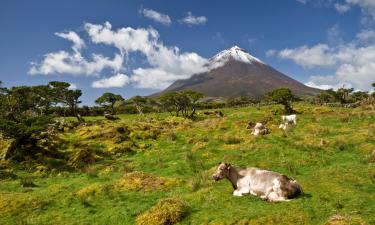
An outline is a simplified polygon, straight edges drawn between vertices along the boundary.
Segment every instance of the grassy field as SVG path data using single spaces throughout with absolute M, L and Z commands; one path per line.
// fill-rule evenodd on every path
M 225 117 L 201 116 L 195 121 L 174 117 L 168 114 L 130 115 L 120 115 L 121 119 L 117 121 L 107 121 L 101 117 L 85 118 L 88 122 L 86 126 L 71 128 L 60 134 L 56 141 L 62 154 L 66 154 L 66 160 L 40 156 L 40 160 L 17 165 L 10 162 L 2 162 L 0 169 L 12 175 L 0 181 L 0 224 L 134 224 L 138 216 L 149 210 L 161 200 L 169 198 L 179 199 L 185 204 L 178 217 L 181 224 L 375 224 L 375 114 L 365 110 L 321 107 L 300 104 L 295 106 L 299 112 L 297 126 L 285 133 L 279 130 L 280 116 L 274 116 L 270 111 L 280 106 L 268 106 L 257 108 L 223 109 Z M 298 180 L 304 189 L 305 195 L 290 202 L 278 203 L 269 203 L 253 196 L 237 197 L 232 196 L 233 189 L 228 181 L 213 182 L 211 176 L 219 161 L 229 162 L 237 166 L 252 166 L 276 171 Z M 244 125 L 249 121 L 266 121 L 272 133 L 263 137 L 252 137 Z

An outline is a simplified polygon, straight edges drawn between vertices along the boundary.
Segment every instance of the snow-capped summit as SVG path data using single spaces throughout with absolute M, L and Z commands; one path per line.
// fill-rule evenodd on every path
M 224 50 L 220 52 L 211 58 L 210 58 L 207 66 L 211 69 L 217 68 L 224 65 L 224 64 L 230 60 L 234 60 L 251 64 L 255 62 L 265 64 L 261 60 L 251 55 L 243 49 L 237 46 L 233 46 L 233 47 Z
M 202 93 L 208 98 L 219 99 L 235 98 L 243 96 L 247 96 L 255 98 L 262 98 L 266 92 L 282 87 L 288 87 L 294 94 L 301 96 L 310 96 L 318 93 L 319 89 L 310 88 L 278 71 L 250 54 L 236 45 L 230 48 L 222 51 L 210 58 L 205 66 L 206 71 L 192 75 L 190 78 L 186 79 L 177 80 L 166 89 L 161 92 L 155 94 L 152 96 L 159 96 L 164 93 L 172 91 L 193 90 Z

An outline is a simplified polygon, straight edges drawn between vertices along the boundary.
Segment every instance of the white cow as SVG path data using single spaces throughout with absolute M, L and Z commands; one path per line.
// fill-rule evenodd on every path
M 251 129 L 252 130 L 251 134 L 255 136 L 261 135 L 265 135 L 270 133 L 270 130 L 267 128 L 261 123 L 256 123 L 256 124 L 252 122 L 248 122 L 247 126 L 246 127 L 247 129 Z
M 297 117 L 296 119 L 296 114 L 291 114 L 293 115 L 285 115 L 281 116 L 283 122 L 290 123 L 292 123 L 296 125 L 296 121 Z
M 279 125 L 279 128 L 285 131 L 288 129 L 288 123 L 283 123 Z
M 216 171 L 212 177 L 216 181 L 226 178 L 231 182 L 234 189 L 233 196 L 242 196 L 247 194 L 251 194 L 259 197 L 270 202 L 285 201 L 296 197 L 302 193 L 302 189 L 298 182 L 289 178 L 286 176 L 279 173 L 260 169 L 256 168 L 240 168 L 234 167 L 229 164 L 225 163 L 220 163 Z

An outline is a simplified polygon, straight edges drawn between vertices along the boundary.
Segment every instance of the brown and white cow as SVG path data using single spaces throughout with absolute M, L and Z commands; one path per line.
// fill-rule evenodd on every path
M 247 194 L 251 194 L 259 197 L 270 202 L 285 201 L 296 197 L 302 193 L 302 189 L 300 185 L 296 181 L 291 179 L 286 176 L 276 172 L 254 168 L 238 168 L 226 163 L 220 163 L 212 177 L 216 181 L 226 178 L 231 182 L 234 189 L 233 196 L 242 196 Z
M 248 122 L 248 123 L 246 127 L 247 129 L 251 129 L 252 130 L 251 134 L 255 136 L 261 135 L 265 135 L 270 133 L 270 130 L 263 125 L 262 123 L 258 123 Z

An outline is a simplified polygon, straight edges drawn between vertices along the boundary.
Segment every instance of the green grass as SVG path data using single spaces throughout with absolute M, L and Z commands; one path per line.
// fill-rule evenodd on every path
M 195 121 L 173 117 L 167 114 L 129 115 L 120 115 L 121 121 L 107 121 L 100 117 L 85 118 L 89 125 L 68 130 L 60 135 L 62 142 L 60 151 L 69 155 L 85 148 L 92 152 L 99 159 L 93 163 L 73 171 L 61 166 L 55 168 L 56 162 L 50 159 L 47 163 L 39 162 L 48 169 L 36 172 L 36 167 L 9 166 L 17 177 L 0 180 L 0 224 L 134 224 L 137 216 L 149 210 L 162 199 L 178 197 L 187 203 L 187 211 L 180 224 L 325 224 L 333 215 L 340 215 L 348 224 L 375 224 L 375 169 L 374 164 L 375 136 L 375 114 L 359 109 L 326 108 L 300 104 L 295 107 L 301 113 L 298 117 L 297 126 L 293 128 L 285 135 L 277 128 L 280 121 L 279 116 L 273 116 L 271 112 L 276 106 L 256 108 L 224 109 L 225 118 L 205 117 L 201 116 Z M 254 166 L 279 172 L 298 180 L 304 189 L 305 195 L 290 202 L 280 203 L 269 203 L 252 196 L 238 197 L 232 196 L 232 187 L 228 181 L 213 182 L 210 177 L 219 161 L 226 161 L 238 166 Z M 258 121 L 268 118 L 271 134 L 263 137 L 252 137 L 245 128 L 247 120 Z M 130 172 L 142 172 L 153 179 L 126 181 L 126 187 L 119 185 Z M 128 127 L 130 133 L 122 135 L 115 131 L 117 127 Z M 31 188 L 22 184 L 26 181 L 32 183 Z M 151 184 L 153 188 L 141 188 Z M 136 188 L 128 187 L 134 183 Z M 131 148 L 131 152 L 125 150 Z

